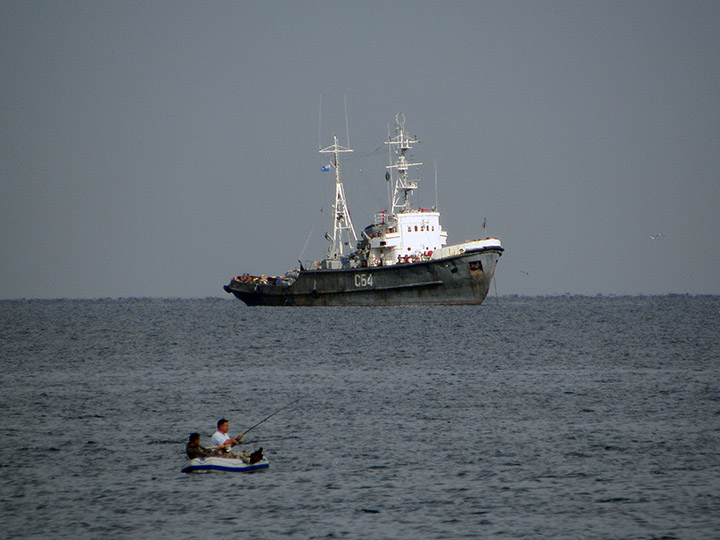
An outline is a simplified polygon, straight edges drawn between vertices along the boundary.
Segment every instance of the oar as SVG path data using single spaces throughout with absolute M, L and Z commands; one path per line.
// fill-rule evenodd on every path
M 289 403 L 285 405 L 271 414 L 242 433 L 241 437 L 260 425 L 266 421 L 279 412 L 293 404 L 303 398 L 302 397 L 296 399 Z

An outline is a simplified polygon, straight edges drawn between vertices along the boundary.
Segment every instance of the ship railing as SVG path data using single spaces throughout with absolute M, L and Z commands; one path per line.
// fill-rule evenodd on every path
M 267 285 L 270 284 L 278 284 L 284 280 L 291 277 L 287 275 L 279 277 L 275 276 L 255 276 L 248 274 L 243 274 L 233 278 L 233 282 L 251 284 Z

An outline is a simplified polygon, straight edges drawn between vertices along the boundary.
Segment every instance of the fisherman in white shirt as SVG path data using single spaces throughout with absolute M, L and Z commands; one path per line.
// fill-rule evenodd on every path
M 219 450 L 224 449 L 228 450 L 239 443 L 242 438 L 242 434 L 232 440 L 228 435 L 229 423 L 224 417 L 217 422 L 217 430 L 211 438 L 211 444 Z

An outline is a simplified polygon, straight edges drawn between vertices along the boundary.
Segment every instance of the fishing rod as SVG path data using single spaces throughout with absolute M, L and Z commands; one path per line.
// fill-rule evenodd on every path
M 300 400 L 302 397 L 296 399 L 289 403 L 285 405 L 271 414 L 242 433 L 241 437 L 260 425 L 269 419 L 276 414 L 281 411 Z

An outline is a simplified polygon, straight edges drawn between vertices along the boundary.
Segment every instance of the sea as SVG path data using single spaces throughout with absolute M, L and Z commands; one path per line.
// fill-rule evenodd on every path
M 6 300 L 0 302 L 0 434 L 0 538 L 459 539 L 463 538 L 720 539 L 720 296 L 564 296 L 538 297 L 492 296 L 480 307 L 250 308 L 233 299 Z M 248 429 L 243 450 L 262 449 L 271 467 L 255 473 L 181 473 L 188 434 L 198 431 L 207 445 L 219 418 L 229 419 L 231 437 Z

